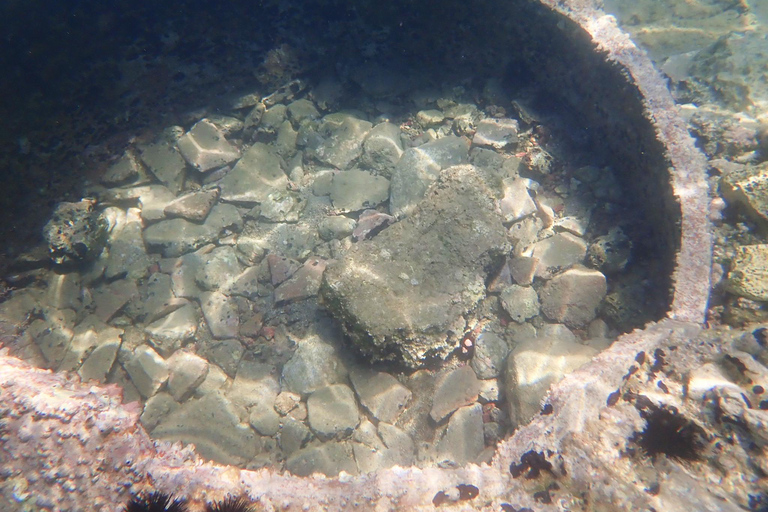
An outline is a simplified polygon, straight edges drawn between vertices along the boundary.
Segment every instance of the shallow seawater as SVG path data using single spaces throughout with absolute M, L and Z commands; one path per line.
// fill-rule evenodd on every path
M 15 259 L 14 287 L 0 304 L 0 316 L 20 325 L 27 336 L 14 353 L 41 366 L 77 373 L 84 379 L 123 386 L 125 401 L 142 403 L 141 423 L 155 439 L 193 443 L 204 458 L 248 468 L 275 467 L 298 475 L 372 472 L 395 464 L 450 467 L 490 460 L 495 444 L 537 413 L 548 386 L 610 345 L 617 335 L 662 316 L 665 307 L 655 290 L 653 248 L 644 244 L 641 214 L 601 152 L 586 141 L 580 125 L 536 97 L 535 87 L 504 69 L 467 64 L 464 74 L 437 71 L 396 55 L 386 34 L 373 35 L 364 46 L 339 56 L 335 67 L 319 69 L 306 64 L 307 47 L 288 37 L 258 53 L 256 71 L 234 90 L 181 113 L 170 107 L 161 120 L 118 142 L 92 140 L 100 160 L 87 169 L 87 184 L 72 176 L 78 195 L 60 198 L 42 230 L 44 241 Z M 206 47 L 189 49 L 194 59 L 162 52 L 146 66 L 162 68 L 165 88 L 217 60 Z M 184 37 L 168 32 L 161 43 L 177 49 Z M 140 64 L 128 57 L 115 63 L 126 73 Z M 311 27 L 321 14 L 308 12 L 298 25 Z M 198 83 L 186 93 L 205 97 L 207 83 Z M 363 33 L 371 19 L 351 23 Z M 462 27 L 477 36 L 481 27 Z

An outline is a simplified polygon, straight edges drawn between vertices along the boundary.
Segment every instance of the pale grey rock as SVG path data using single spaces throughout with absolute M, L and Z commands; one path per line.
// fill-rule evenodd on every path
M 363 140 L 372 127 L 371 123 L 348 114 L 342 113 L 335 113 L 324 116 L 318 131 L 324 140 L 314 151 L 315 157 L 322 162 L 344 170 L 356 159 L 361 155 Z
M 196 281 L 196 276 L 201 265 L 202 258 L 216 247 L 212 243 L 202 247 L 194 252 L 186 254 L 176 258 L 167 258 L 161 261 L 169 262 L 163 270 L 170 273 L 173 293 L 176 297 L 190 299 L 197 299 L 203 291 Z
M 486 269 L 496 267 L 509 249 L 501 218 L 472 166 L 458 166 L 445 171 L 439 184 L 413 215 L 385 229 L 369 242 L 354 244 L 342 259 L 327 266 L 320 293 L 325 306 L 338 320 L 361 352 L 373 360 L 397 360 L 413 367 L 419 366 L 426 357 L 446 357 L 458 344 L 466 326 L 463 315 L 474 308 L 485 295 Z
M 286 391 L 282 391 L 275 399 L 274 409 L 279 415 L 284 416 L 288 415 L 291 411 L 295 409 L 301 400 L 301 396 L 295 393 Z
M 586 234 L 589 222 L 589 215 L 585 215 L 588 218 L 568 216 L 556 219 L 554 223 L 554 227 L 556 230 L 568 232 L 576 236 L 582 237 Z
M 389 196 L 389 180 L 381 176 L 377 176 L 365 171 L 355 169 L 347 171 L 342 171 L 334 174 L 330 188 L 330 195 L 334 208 L 343 211 L 357 211 L 366 208 L 372 208 L 385 201 Z
M 521 286 L 513 284 L 503 290 L 500 295 L 501 304 L 504 309 L 514 321 L 521 323 L 539 314 L 540 306 L 538 295 L 532 287 L 528 286 Z
M 176 401 L 181 402 L 190 397 L 193 393 L 197 386 L 201 384 L 207 375 L 209 368 L 208 361 L 193 353 L 177 351 L 167 361 L 169 369 L 168 391 Z
M 165 356 L 169 356 L 187 341 L 194 337 L 197 332 L 198 326 L 198 318 L 194 306 L 187 301 L 184 305 L 172 311 L 165 316 L 154 321 L 146 326 L 145 331 L 149 338 L 149 341 L 155 349 Z
M 166 141 L 161 141 L 147 146 L 140 147 L 140 155 L 141 159 L 154 176 L 175 195 L 179 193 L 183 187 L 185 177 L 186 163 L 184 159 L 170 142 Z
M 528 251 L 530 245 L 538 240 L 539 232 L 544 228 L 543 221 L 536 216 L 529 216 L 513 224 L 508 231 L 508 237 L 513 246 L 514 256 L 531 255 Z
M 537 336 L 543 338 L 556 338 L 565 341 L 576 343 L 580 341 L 575 334 L 564 324 L 556 324 L 544 323 L 537 331 Z
M 179 218 L 160 221 L 146 228 L 143 234 L 145 242 L 150 249 L 161 252 L 165 257 L 175 257 L 195 250 L 215 240 L 226 230 L 239 231 L 242 227 L 242 219 L 236 208 L 231 205 L 216 204 L 202 225 Z
M 505 118 L 501 119 L 491 118 L 486 118 L 477 123 L 476 130 L 472 141 L 474 145 L 488 146 L 497 149 L 502 149 L 511 144 L 517 143 L 518 139 L 518 124 L 516 120 Z
M 240 341 L 236 339 L 232 338 L 231 339 L 213 340 L 205 343 L 203 350 L 206 357 L 212 362 L 219 366 L 226 374 L 234 378 L 245 350 Z
M 209 364 L 209 369 L 206 377 L 200 385 L 195 389 L 194 394 L 197 398 L 213 392 L 222 391 L 224 387 L 228 381 L 227 374 L 218 366 L 214 364 Z
M 307 399 L 308 419 L 309 425 L 318 436 L 328 438 L 349 433 L 356 428 L 360 420 L 359 412 L 353 391 L 347 386 L 343 384 L 335 384 L 315 391 Z
M 517 256 L 511 259 L 508 264 L 511 276 L 517 284 L 524 286 L 530 286 L 533 282 L 538 266 L 539 260 L 536 258 L 521 256 Z
M 583 262 L 587 251 L 587 245 L 584 240 L 569 233 L 558 233 L 550 237 L 535 243 L 528 248 L 523 255 L 539 259 L 535 276 L 550 280 L 554 275 L 575 265 Z
M 444 370 L 438 377 L 435 391 L 430 412 L 430 416 L 435 422 L 439 422 L 458 409 L 476 401 L 480 388 L 480 383 L 471 366 L 462 366 L 457 368 Z
M 240 131 L 244 128 L 244 122 L 238 118 L 224 115 L 212 114 L 207 117 L 207 120 L 211 123 L 226 137 L 228 137 Z
M 277 136 L 274 143 L 274 147 L 277 153 L 284 158 L 288 159 L 296 153 L 297 145 L 297 139 L 298 133 L 294 129 L 290 121 L 286 120 L 280 126 L 277 132 Z
M 455 412 L 449 421 L 448 426 L 442 438 L 438 441 L 436 449 L 436 458 L 439 465 L 462 466 L 476 461 L 485 447 L 483 428 L 482 407 L 479 403 L 462 407 Z
M 104 384 L 113 367 L 122 343 L 122 329 L 113 330 L 109 328 L 104 332 L 98 334 L 98 343 L 88 355 L 78 370 L 82 382 L 87 382 L 91 380 L 97 381 Z
M 167 187 L 157 184 L 118 189 L 109 189 L 103 198 L 107 201 L 120 202 L 134 201 L 138 202 L 142 218 L 146 223 L 152 223 L 165 218 L 164 209 L 168 204 L 175 199 L 175 195 Z
M 465 163 L 468 159 L 469 142 L 465 139 L 453 136 L 448 136 L 413 148 L 406 149 L 394 169 L 390 186 L 390 213 L 397 217 L 409 215 L 424 196 L 428 188 L 439 178 L 441 170 L 451 166 Z
M 356 224 L 355 220 L 341 215 L 336 216 L 330 216 L 323 219 L 318 226 L 318 233 L 321 239 L 328 241 L 336 239 L 342 239 L 352 234 Z
M 278 442 L 282 450 L 286 455 L 290 455 L 302 448 L 307 441 L 311 439 L 312 434 L 309 428 L 303 422 L 290 417 L 286 417 L 281 420 Z
M 119 276 L 124 276 L 132 280 L 138 280 L 146 278 L 149 273 L 149 266 L 153 263 L 153 259 L 148 255 L 142 235 L 142 225 L 138 222 L 129 222 L 109 241 L 109 253 L 104 275 L 107 279 L 112 280 Z
M 758 301 L 768 301 L 768 281 L 765 270 L 768 266 L 768 244 L 758 244 L 756 245 L 747 245 L 736 247 L 734 256 L 731 262 L 731 268 L 725 284 L 727 290 L 736 295 Z
M 388 122 L 384 122 L 378 124 L 372 128 L 366 137 L 363 143 L 363 153 L 361 157 L 361 162 L 365 167 L 370 168 L 385 176 L 390 176 L 395 166 L 402 156 L 404 152 L 400 135 L 400 130 L 398 126 Z
M 271 282 L 274 287 L 279 285 L 288 279 L 301 267 L 299 262 L 286 257 L 280 256 L 275 253 L 270 253 L 267 257 L 267 262 L 270 274 Z
M 541 311 L 550 319 L 576 328 L 586 326 L 596 315 L 596 310 L 605 296 L 607 289 L 605 276 L 598 271 L 579 266 L 556 276 L 545 285 L 540 292 Z
M 160 392 L 146 400 L 142 413 L 139 419 L 146 430 L 150 431 L 158 425 L 162 418 L 177 408 L 180 405 L 175 401 L 171 395 L 165 392 Z
M 209 252 L 199 255 L 199 262 L 196 266 L 195 277 L 195 281 L 200 288 L 207 291 L 224 290 L 228 288 L 234 283 L 234 279 L 242 272 L 242 268 L 239 262 L 235 248 L 231 246 L 221 246 L 213 249 Z
M 485 404 L 493 402 L 498 402 L 501 398 L 501 388 L 499 383 L 499 379 L 493 378 L 480 381 L 480 388 L 479 399 L 480 403 Z M 504 369 L 504 363 L 506 362 L 506 358 L 502 363 L 502 372 Z
M 245 408 L 249 408 L 257 404 L 266 404 L 271 408 L 280 390 L 280 386 L 273 365 L 243 358 L 240 362 L 235 378 L 227 394 L 233 403 Z
M 260 286 L 259 279 L 260 271 L 258 266 L 253 266 L 247 268 L 236 277 L 231 284 L 220 291 L 230 296 L 240 296 L 252 299 L 260 296 Z
M 317 336 L 312 336 L 298 341 L 298 348 L 292 357 L 284 366 L 282 372 L 282 379 L 287 389 L 295 393 L 306 395 L 320 388 L 345 381 L 347 376 L 347 370 L 338 355 L 334 346 Z
M 148 398 L 154 395 L 166 382 L 169 376 L 169 370 L 167 362 L 156 352 L 148 346 L 143 345 L 136 348 L 132 357 L 124 366 L 134 384 L 143 397 Z
M 410 400 L 412 395 L 411 391 L 390 374 L 359 368 L 350 372 L 350 379 L 361 404 L 368 410 L 375 419 L 383 422 L 394 423 Z
M 127 150 L 119 160 L 107 169 L 101 179 L 102 183 L 111 186 L 116 186 L 136 181 L 142 173 L 144 174 L 143 170 L 135 155 L 132 150 Z
M 478 378 L 483 379 L 490 379 L 498 377 L 503 369 L 503 366 L 510 349 L 506 341 L 495 333 L 490 331 L 484 331 L 479 334 L 475 341 L 475 348 L 474 355 L 470 364 Z
M 49 306 L 55 309 L 71 309 L 77 311 L 83 307 L 82 281 L 81 274 L 77 272 L 61 273 L 52 272 L 48 275 L 47 284 L 47 289 L 45 295 L 45 303 Z M 20 316 L 15 319 L 17 320 L 24 317 Z
M 139 297 L 139 292 L 137 287 L 135 281 L 128 279 L 121 279 L 101 286 L 92 291 L 93 301 L 96 307 L 94 312 L 96 316 L 106 323 L 131 300 Z
M 378 433 L 386 448 L 386 464 L 382 467 L 389 467 L 393 465 L 404 467 L 412 466 L 415 461 L 415 445 L 412 439 L 407 433 L 393 425 L 383 422 L 378 423 Z
M 290 455 L 286 461 L 286 469 L 294 475 L 304 477 L 318 472 L 330 477 L 336 476 L 343 471 L 348 474 L 354 475 L 358 472 L 350 443 L 333 441 L 306 447 Z
M 203 222 L 208 215 L 219 197 L 220 191 L 216 188 L 212 188 L 191 192 L 181 196 L 173 200 L 165 206 L 164 211 L 165 215 L 170 218 L 176 217 L 180 217 L 193 222 Z
M 261 448 L 259 439 L 248 424 L 241 422 L 238 410 L 225 396 L 218 392 L 212 392 L 200 398 L 187 401 L 162 419 L 152 431 L 152 438 L 164 441 L 191 443 L 195 445 L 196 452 L 205 458 L 226 465 L 242 465 L 256 455 Z
M 502 190 L 503 196 L 499 201 L 499 207 L 505 222 L 515 222 L 537 211 L 537 207 L 530 195 L 528 191 L 528 180 L 521 178 L 505 178 L 502 183 Z
M 259 132 L 274 134 L 283 123 L 285 121 L 287 113 L 287 107 L 283 104 L 279 103 L 273 105 L 266 110 L 261 117 L 260 123 L 257 128 Z
M 280 157 L 273 148 L 265 144 L 257 142 L 246 151 L 234 167 L 218 184 L 221 191 L 221 199 L 225 201 L 244 203 L 259 203 L 265 200 L 270 193 L 287 190 L 288 178 L 282 170 Z
M 259 434 L 270 437 L 278 433 L 280 426 L 280 417 L 274 409 L 274 408 L 265 403 L 260 403 L 254 404 L 249 413 L 249 423 Z
M 281 255 L 297 260 L 305 260 L 320 243 L 316 222 L 301 221 L 295 224 L 281 223 L 276 224 L 260 222 L 250 234 L 255 238 L 259 239 L 265 248 L 280 248 Z
M 171 276 L 167 274 L 156 272 L 149 276 L 139 290 L 141 298 L 138 305 L 138 315 L 144 322 L 151 323 L 160 318 L 167 315 L 185 305 L 188 301 L 184 299 L 175 297 L 173 293 Z
M 200 305 L 203 315 L 210 330 L 214 338 L 222 339 L 225 338 L 234 338 L 239 335 L 240 321 L 238 309 L 234 301 L 219 291 L 205 292 L 200 297 Z
M 306 206 L 307 202 L 303 197 L 296 193 L 285 191 L 276 191 L 268 195 L 260 205 L 260 216 L 272 222 L 298 222 L 300 215 Z
M 176 142 L 181 154 L 187 162 L 199 172 L 204 172 L 224 166 L 240 158 L 240 151 L 226 140 L 224 133 L 214 124 L 207 119 L 203 119 L 198 122 L 184 135 Z
M 314 120 L 319 118 L 320 114 L 312 101 L 305 99 L 298 99 L 287 105 L 287 113 L 291 120 L 299 124 L 308 121 Z
M 333 176 L 339 172 L 338 170 L 331 170 L 328 169 L 324 170 L 318 170 L 312 174 L 312 191 L 315 196 L 323 196 L 330 195 L 331 187 Z
M 109 350 L 112 356 L 111 361 L 106 361 L 109 365 L 102 374 L 106 375 L 111 367 L 121 342 L 122 329 L 109 326 L 94 315 L 89 315 L 74 327 L 73 335 L 66 352 L 58 368 L 59 371 L 74 371 L 79 369 L 87 356 L 91 355 L 97 347 L 109 345 L 113 349 Z
M 551 386 L 562 379 L 565 375 L 589 362 L 597 352 L 595 349 L 565 339 L 555 338 L 538 338 L 520 342 L 508 356 L 505 372 L 505 395 L 510 411 L 510 418 L 514 427 L 520 427 L 540 412 L 542 400 Z
M 425 128 L 434 127 L 441 124 L 445 120 L 445 116 L 441 111 L 434 109 L 427 110 L 421 110 L 416 113 L 416 120 L 421 126 Z
M 276 303 L 295 301 L 308 298 L 317 295 L 321 284 L 323 274 L 327 265 L 327 261 L 313 257 L 306 260 L 304 264 L 288 279 L 283 282 L 275 289 L 274 298 Z
M 587 260 L 591 266 L 606 274 L 616 273 L 622 271 L 628 263 L 631 256 L 632 245 L 630 240 L 619 227 L 614 227 L 605 235 L 597 237 L 590 243 L 588 251 Z

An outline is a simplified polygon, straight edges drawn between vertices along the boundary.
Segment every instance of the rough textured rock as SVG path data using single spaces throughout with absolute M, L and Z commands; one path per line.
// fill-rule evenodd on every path
M 387 228 L 370 241 L 354 245 L 341 261 L 328 266 L 321 290 L 326 306 L 339 321 L 356 346 L 372 360 L 401 360 L 411 366 L 419 366 L 426 357 L 444 357 L 456 346 L 464 330 L 464 319 L 460 316 L 471 309 L 484 295 L 486 274 L 484 269 L 501 260 L 508 248 L 501 220 L 473 167 L 459 166 L 447 170 L 420 207 L 408 218 Z
M 472 141 L 474 145 L 489 146 L 498 149 L 502 149 L 509 145 L 517 142 L 518 122 L 513 119 L 496 119 L 488 118 L 478 122 L 476 131 L 473 137 Z
M 242 226 L 242 219 L 234 206 L 218 204 L 212 210 L 201 225 L 181 218 L 175 218 L 161 221 L 146 228 L 143 233 L 145 243 L 152 250 L 161 252 L 165 257 L 175 257 L 199 248 L 213 241 L 226 229 L 239 231 Z
M 283 366 L 282 377 L 288 390 L 305 395 L 325 386 L 343 382 L 346 378 L 347 372 L 333 345 L 324 341 L 319 337 L 315 336 L 298 341 L 298 347 L 292 358 Z
M 221 199 L 226 201 L 246 203 L 258 203 L 264 201 L 270 193 L 285 190 L 288 184 L 288 179 L 281 167 L 280 158 L 270 146 L 257 142 L 246 151 L 234 167 L 218 184 L 221 191 Z
M 275 290 L 275 302 L 279 303 L 304 299 L 317 295 L 321 284 L 323 273 L 327 267 L 327 262 L 319 258 L 309 258 L 290 278 L 280 284 Z
M 402 143 L 400 139 L 400 130 L 398 126 L 388 122 L 384 122 L 373 127 L 368 134 L 363 144 L 363 153 L 361 161 L 365 166 L 375 170 L 386 176 L 391 175 L 393 169 L 401 157 L 403 153 Z
M 164 212 L 167 217 L 180 217 L 191 221 L 198 222 L 204 221 L 219 197 L 220 191 L 216 188 L 211 189 L 196 191 L 181 196 L 167 204 L 164 209 Z
M 476 461 L 484 447 L 482 407 L 479 403 L 459 408 L 451 417 L 444 435 L 438 442 L 436 448 L 438 462 L 445 465 L 462 465 Z
M 505 288 L 500 295 L 501 304 L 504 309 L 515 322 L 522 323 L 526 320 L 539 314 L 540 305 L 538 296 L 535 290 L 530 286 L 521 286 L 513 284 Z
M 726 285 L 728 291 L 740 296 L 759 301 L 768 301 L 768 245 L 737 246 Z
M 334 174 L 330 187 L 330 195 L 334 208 L 346 212 L 356 211 L 368 208 L 373 208 L 389 198 L 389 180 L 381 176 L 377 176 L 365 171 L 353 169 Z
M 503 365 L 510 350 L 509 346 L 503 338 L 492 332 L 482 332 L 476 337 L 474 355 L 470 363 L 478 378 L 483 379 L 490 379 L 498 377 L 503 368 Z
M 138 220 L 127 223 L 118 233 L 113 235 L 109 242 L 109 255 L 105 272 L 106 279 L 113 279 L 124 275 L 128 278 L 134 280 L 145 278 L 149 272 L 148 268 L 152 263 L 152 259 L 148 256 L 142 236 L 142 225 Z
M 356 159 L 361 155 L 363 140 L 372 127 L 372 123 L 341 112 L 324 116 L 319 131 L 324 140 L 315 150 L 316 157 L 321 161 L 340 169 L 345 169 Z
M 342 472 L 353 475 L 358 473 L 351 446 L 348 442 L 328 442 L 320 444 L 309 446 L 294 453 L 286 460 L 286 468 L 295 476 L 308 476 L 318 472 L 327 476 L 335 476 Z
M 536 276 L 549 279 L 559 272 L 566 270 L 576 264 L 583 262 L 587 251 L 587 245 L 585 241 L 569 233 L 558 233 L 553 236 L 532 244 L 522 255 L 537 259 Z
M 186 162 L 172 144 L 168 141 L 159 141 L 159 142 L 145 146 L 141 148 L 141 159 L 147 167 L 157 179 L 175 195 L 179 193 L 183 187 L 185 176 Z
M 49 248 L 51 260 L 55 263 L 60 265 L 73 264 L 97 258 L 104 247 L 108 234 L 108 224 L 101 214 L 93 209 L 94 201 L 84 200 L 76 203 L 66 202 L 58 204 L 49 221 L 44 227 L 43 234 Z
M 168 392 L 177 402 L 181 402 L 187 399 L 194 391 L 197 386 L 202 383 L 208 373 L 209 365 L 206 360 L 194 354 L 186 352 L 175 352 L 168 360 L 169 373 L 168 386 Z
M 156 320 L 149 324 L 145 329 L 151 344 L 163 355 L 168 356 L 181 347 L 184 342 L 190 339 L 196 334 L 198 326 L 198 321 L 194 306 L 191 303 L 187 302 L 179 308 L 172 311 L 167 315 Z

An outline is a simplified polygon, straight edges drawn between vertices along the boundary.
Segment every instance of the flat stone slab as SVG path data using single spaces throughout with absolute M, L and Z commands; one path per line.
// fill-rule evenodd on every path
M 768 227 L 768 164 L 764 163 L 753 167 L 749 166 L 742 170 L 731 172 L 720 178 L 720 189 L 724 198 L 729 204 L 736 205 L 753 220 L 764 228 Z
M 565 232 L 554 235 L 531 245 L 522 255 L 538 259 L 535 276 L 549 279 L 559 272 L 566 270 L 576 264 L 583 262 L 587 252 L 587 245 L 584 240 L 570 233 Z
M 344 113 L 333 113 L 325 116 L 318 131 L 324 137 L 324 141 L 315 150 L 315 156 L 322 162 L 340 169 L 346 169 L 350 163 L 361 155 L 363 142 L 366 136 L 372 127 L 372 123 Z
M 168 356 L 178 349 L 186 341 L 190 339 L 196 334 L 198 326 L 198 319 L 194 306 L 186 300 L 184 305 L 147 325 L 145 331 L 149 337 L 149 341 L 156 349 L 166 356 Z
M 511 144 L 517 143 L 518 139 L 517 133 L 518 131 L 518 124 L 516 120 L 505 118 L 501 119 L 487 118 L 478 122 L 476 130 L 472 141 L 474 145 L 489 146 L 498 149 L 502 149 Z
M 430 416 L 435 422 L 439 422 L 459 408 L 472 403 L 476 400 L 480 390 L 480 384 L 473 369 L 469 366 L 464 366 L 444 371 L 438 378 L 433 400 Z
M 167 380 L 169 376 L 169 369 L 166 361 L 150 347 L 142 345 L 136 348 L 132 358 L 125 364 L 125 368 L 134 384 L 143 397 L 148 398 L 154 395 Z
M 307 402 L 308 416 L 308 422 L 313 431 L 323 438 L 328 438 L 348 433 L 355 429 L 361 420 L 353 391 L 347 386 L 343 384 L 336 384 L 319 389 L 310 395 Z
M 314 473 L 321 473 L 330 477 L 336 476 L 342 471 L 353 475 L 358 473 L 357 467 L 350 443 L 346 442 L 328 442 L 310 446 L 293 453 L 286 461 L 286 469 L 294 475 L 303 477 L 312 475 Z
M 479 403 L 459 408 L 451 418 L 444 434 L 437 444 L 437 462 L 441 464 L 447 464 L 451 466 L 463 466 L 476 460 L 484 448 L 482 407 Z
M 387 122 L 383 122 L 373 127 L 368 134 L 363 144 L 363 152 L 361 160 L 364 165 L 388 176 L 391 175 L 393 169 L 402 156 L 404 151 L 400 137 L 400 130 L 397 125 Z
M 103 322 L 107 322 L 130 301 L 139 296 L 139 292 L 137 287 L 135 281 L 128 279 L 121 279 L 95 289 L 92 297 L 96 305 L 95 315 L 100 318 Z
M 240 151 L 226 140 L 224 133 L 215 125 L 206 119 L 202 119 L 177 141 L 177 145 L 181 154 L 187 162 L 200 172 L 205 172 L 228 164 L 240 158 Z
M 122 275 L 132 280 L 144 279 L 149 273 L 148 267 L 154 262 L 147 253 L 142 235 L 142 227 L 140 222 L 128 222 L 109 242 L 109 254 L 105 271 L 105 277 L 111 280 Z
M 347 371 L 338 355 L 334 346 L 324 341 L 319 336 L 313 336 L 299 341 L 297 350 L 288 362 L 284 366 L 282 372 L 282 379 L 287 389 L 295 393 L 305 395 L 328 385 L 344 382 L 347 376 Z
M 330 264 L 326 270 L 321 291 L 325 306 L 341 324 L 353 343 L 372 360 L 397 360 L 413 367 L 419 366 L 428 357 L 445 357 L 457 346 L 465 327 L 464 316 L 485 296 L 486 268 L 498 268 L 509 250 L 502 221 L 473 166 L 457 166 L 445 171 L 440 181 L 413 215 L 389 227 L 370 240 L 354 244 L 341 261 Z
M 411 391 L 390 374 L 362 369 L 356 369 L 349 374 L 355 391 L 361 403 L 371 414 L 377 420 L 389 423 L 394 423 L 412 397 Z
M 522 323 L 526 320 L 539 314 L 540 305 L 537 293 L 531 286 L 521 286 L 512 284 L 504 289 L 500 295 L 501 304 L 504 309 L 515 322 Z
M 607 292 L 606 278 L 601 272 L 580 266 L 557 275 L 544 286 L 540 292 L 541 310 L 549 319 L 565 324 L 571 327 L 583 327 L 595 318 L 597 309 Z
M 537 206 L 529 194 L 527 184 L 528 180 L 520 178 L 505 178 L 502 183 L 502 190 L 503 196 L 499 201 L 499 207 L 506 222 L 514 222 L 523 218 L 537 211 Z
M 245 203 L 259 203 L 265 200 L 270 193 L 287 190 L 288 178 L 281 168 L 281 161 L 280 157 L 273 148 L 265 144 L 257 142 L 246 151 L 234 167 L 218 184 L 221 190 L 221 199 L 225 201 Z
M 281 283 L 275 290 L 274 296 L 277 303 L 286 302 L 304 299 L 317 295 L 321 284 L 323 274 L 327 265 L 327 261 L 314 257 L 308 259 L 289 279 Z
M 330 189 L 330 195 L 334 208 L 346 212 L 356 211 L 368 208 L 373 208 L 389 198 L 389 180 L 381 176 L 377 176 L 365 171 L 353 169 L 352 170 L 337 172 L 332 179 Z
M 173 354 L 167 361 L 169 367 L 168 392 L 176 401 L 181 402 L 189 398 L 197 386 L 201 384 L 207 375 L 209 368 L 208 362 L 204 359 L 192 353 L 179 351 Z
M 236 338 L 239 334 L 240 321 L 237 307 L 234 301 L 219 291 L 206 292 L 201 295 L 200 304 L 203 315 L 209 328 L 214 338 L 222 339 L 225 338 Z
M 212 210 L 203 224 L 196 223 L 180 218 L 175 218 L 161 221 L 151 225 L 144 230 L 143 235 L 146 244 L 152 250 L 161 252 L 165 257 L 175 257 L 195 250 L 217 239 L 225 227 L 238 232 L 242 226 L 242 219 L 236 208 L 231 205 L 218 204 Z
M 193 399 L 186 402 L 166 416 L 152 431 L 153 438 L 165 441 L 193 443 L 198 454 L 206 458 L 222 464 L 242 465 L 255 456 L 260 447 L 256 434 L 248 424 L 241 422 L 238 412 L 232 403 L 219 392 L 212 392 L 199 399 Z
M 97 348 L 103 346 L 111 346 L 113 350 L 108 350 L 112 355 L 112 360 L 103 362 L 109 365 L 104 374 L 108 372 L 112 365 L 116 352 L 116 347 L 120 347 L 123 330 L 107 325 L 94 315 L 89 315 L 74 328 L 73 336 L 66 353 L 58 369 L 60 371 L 74 371 L 79 369 L 89 355 Z M 90 364 L 93 365 L 97 362 L 95 358 Z

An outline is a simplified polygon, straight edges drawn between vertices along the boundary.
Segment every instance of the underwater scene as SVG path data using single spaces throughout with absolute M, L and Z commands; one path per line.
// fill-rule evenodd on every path
M 0 202 L 0 510 L 17 511 L 499 510 L 768 510 L 768 3 L 760 0 L 552 0 L 377 2 L 263 0 L 220 3 L 187 1 L 165 4 L 8 1 L 2 11 L 0 167 L 4 181 Z

